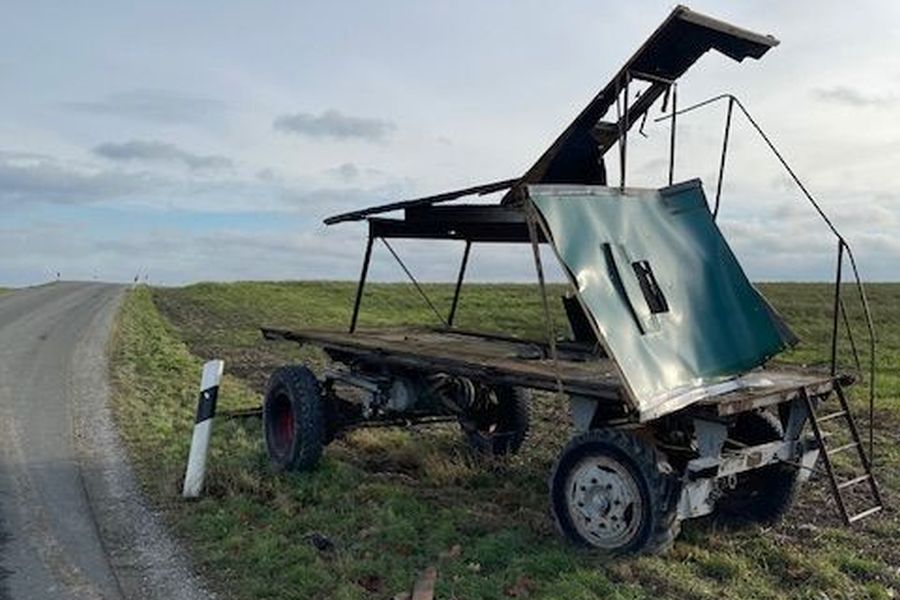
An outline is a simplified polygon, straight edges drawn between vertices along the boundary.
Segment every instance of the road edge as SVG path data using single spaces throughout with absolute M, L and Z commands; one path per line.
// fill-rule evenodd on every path
M 72 384 L 75 400 L 73 409 L 73 435 L 85 492 L 110 564 L 124 598 L 142 600 L 198 600 L 216 597 L 203 584 L 192 568 L 186 554 L 166 528 L 161 511 L 155 509 L 144 495 L 128 460 L 128 454 L 114 421 L 111 405 L 110 364 L 110 346 L 117 316 L 123 300 L 128 291 L 124 286 L 117 293 L 111 294 L 105 306 L 97 312 L 84 337 L 78 342 L 73 363 Z

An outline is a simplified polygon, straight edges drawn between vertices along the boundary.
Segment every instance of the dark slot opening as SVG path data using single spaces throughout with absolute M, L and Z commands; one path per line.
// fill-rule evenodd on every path
M 667 312 L 669 308 L 663 292 L 659 286 L 648 261 L 643 260 L 632 263 L 632 266 L 639 283 L 641 290 L 652 314 Z
M 573 341 L 595 344 L 598 342 L 596 335 L 584 310 L 575 296 L 563 295 L 562 300 L 563 304 L 570 326 L 573 336 Z

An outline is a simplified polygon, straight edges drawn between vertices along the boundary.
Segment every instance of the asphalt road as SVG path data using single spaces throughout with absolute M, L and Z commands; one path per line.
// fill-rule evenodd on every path
M 128 465 L 109 413 L 106 347 L 115 312 L 125 289 L 121 286 L 95 283 L 65 282 L 16 291 L 0 297 L 0 600 L 56 599 L 208 598 L 177 548 L 160 524 L 159 518 L 141 496 Z

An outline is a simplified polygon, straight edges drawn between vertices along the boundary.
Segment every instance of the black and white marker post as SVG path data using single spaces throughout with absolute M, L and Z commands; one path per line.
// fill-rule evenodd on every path
M 200 496 L 203 486 L 205 474 L 207 453 L 220 382 L 224 367 L 224 360 L 213 360 L 204 364 L 202 373 L 201 386 L 195 423 L 183 489 L 183 498 L 195 498 Z

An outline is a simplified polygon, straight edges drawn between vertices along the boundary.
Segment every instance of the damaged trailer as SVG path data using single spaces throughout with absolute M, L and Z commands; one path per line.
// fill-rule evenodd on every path
M 865 298 L 851 250 L 804 187 L 800 187 L 839 240 L 831 370 L 823 371 L 772 366 L 769 360 L 798 341 L 785 322 L 749 281 L 716 224 L 732 112 L 738 107 L 786 164 L 737 99 L 728 95 L 728 120 L 714 202 L 708 201 L 699 180 L 674 181 L 677 81 L 704 54 L 712 49 L 734 60 L 758 59 L 779 43 L 772 37 L 750 32 L 679 6 L 523 176 L 433 196 L 373 207 L 327 218 L 326 224 L 365 220 L 369 237 L 348 331 L 262 329 L 266 338 L 319 346 L 333 363 L 320 377 L 304 366 L 284 366 L 272 374 L 262 410 L 269 458 L 281 470 L 313 469 L 323 449 L 339 432 L 353 427 L 456 420 L 474 447 L 497 455 L 515 452 L 525 440 L 531 391 L 553 392 L 569 402 L 575 435 L 559 455 L 550 480 L 550 505 L 561 532 L 575 543 L 618 554 L 666 550 L 676 536 L 682 520 L 710 514 L 747 521 L 773 522 L 788 510 L 798 483 L 819 472 L 830 482 L 838 510 L 847 524 L 879 511 L 883 501 L 870 464 L 874 366 L 869 372 L 870 409 L 868 453 L 851 413 L 845 391 L 855 377 L 839 372 L 836 358 L 842 263 L 848 258 L 865 308 Z M 381 240 L 399 261 L 388 239 L 457 240 L 465 244 L 451 308 L 440 328 L 361 330 L 357 323 L 374 241 Z M 457 329 L 454 320 L 472 246 L 476 244 L 520 243 L 533 257 L 544 306 L 546 340 L 529 340 Z M 671 124 L 669 185 L 661 189 L 626 187 L 628 132 L 659 102 Z M 559 336 L 552 322 L 540 246 L 550 247 L 570 283 L 562 300 L 572 335 Z M 829 457 L 846 450 L 858 458 L 856 477 L 839 477 Z M 833 448 L 826 444 L 825 422 L 844 426 L 850 442 Z M 608 186 L 604 155 L 618 148 L 619 185 Z M 504 192 L 496 203 L 451 203 L 464 197 Z M 874 365 L 874 336 L 868 319 L 872 361 Z M 848 487 L 867 492 L 847 498 Z M 402 219 L 385 215 L 402 210 Z

